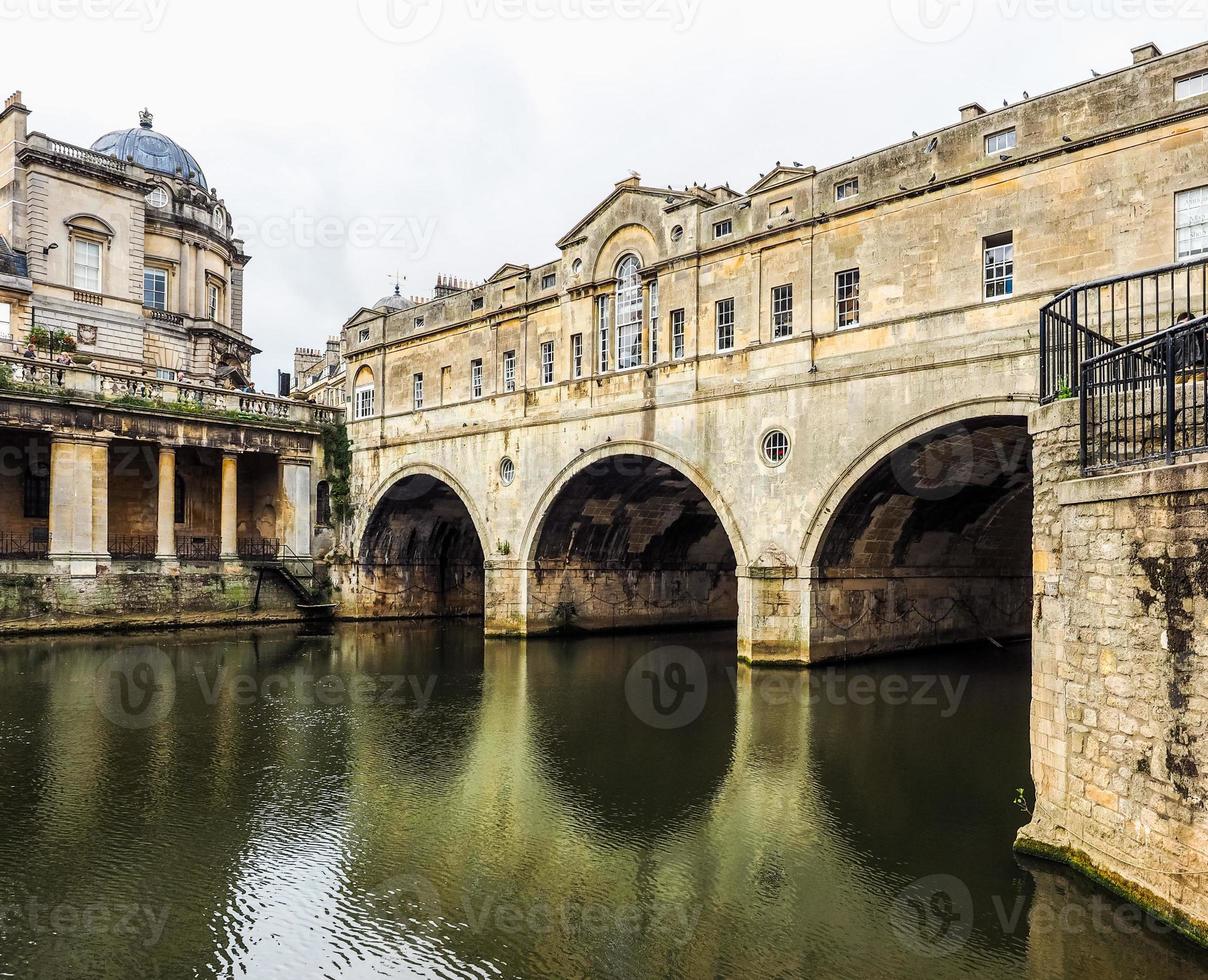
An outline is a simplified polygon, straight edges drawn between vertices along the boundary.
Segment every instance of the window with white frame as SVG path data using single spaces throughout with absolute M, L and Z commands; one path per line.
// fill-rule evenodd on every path
M 420 373 L 413 374 L 413 409 L 418 411 L 423 408 L 424 402 L 424 375 Z
M 713 235 L 714 239 L 718 239 L 732 235 L 733 231 L 733 223 L 732 219 L 725 219 L 714 224 L 713 229 Z
M 597 318 L 599 362 L 599 371 L 602 375 L 609 370 L 610 356 L 609 343 L 610 337 L 609 314 L 609 299 L 606 295 L 597 299 Z
M 1175 196 L 1177 258 L 1181 260 L 1208 253 L 1208 186 L 1182 191 Z
M 860 269 L 842 271 L 836 275 L 835 295 L 836 299 L 836 324 L 839 329 L 858 326 L 860 322 Z
M 641 265 L 636 256 L 630 255 L 621 260 L 617 269 L 616 294 L 615 304 L 617 329 L 617 370 L 624 370 L 641 366 L 642 361 L 643 289 L 640 273 Z
M 207 307 L 209 319 L 215 322 L 219 322 L 221 311 L 221 302 L 222 294 L 221 287 L 214 283 L 209 283 L 207 289 Z
M 375 407 L 375 385 L 371 382 L 357 387 L 354 392 L 354 413 L 356 420 L 370 418 L 374 413 Z
M 101 267 L 102 247 L 99 242 L 87 239 L 76 238 L 74 242 L 73 253 L 74 264 L 73 271 L 73 285 L 75 289 L 96 293 L 101 292 L 102 286 Z
M 718 352 L 727 352 L 734 350 L 735 340 L 735 300 L 731 298 L 716 302 L 716 348 Z
M 657 280 L 651 280 L 649 287 L 649 311 L 650 320 L 649 331 L 649 343 L 650 365 L 658 363 L 659 351 L 660 304 L 659 293 L 659 284 Z
M 167 190 L 161 186 L 156 186 L 147 195 L 145 200 L 148 205 L 154 208 L 161 209 L 167 207 L 170 199 Z
M 480 399 L 483 395 L 483 363 L 481 359 L 474 359 L 471 363 L 471 397 L 474 399 Z
M 791 284 L 775 287 L 772 292 L 772 331 L 773 339 L 783 339 L 793 336 L 793 288 Z
M 174 382 L 177 380 L 177 372 L 174 370 L 160 367 L 156 371 L 156 378 L 161 381 Z
M 1176 100 L 1183 100 L 1208 93 L 1208 72 L 1202 72 L 1176 80 Z
M 837 203 L 859 195 L 859 177 L 853 177 L 836 184 L 835 193 L 835 199 Z
M 554 379 L 554 342 L 550 341 L 541 343 L 541 383 L 544 385 L 552 384 Z
M 4 302 L 0 302 L 0 337 L 7 338 L 11 338 L 12 334 L 12 326 L 11 322 L 12 314 L 12 309 L 10 304 Z
M 359 343 L 367 343 L 370 339 L 370 328 L 364 328 L 359 331 L 358 340 Z
M 555 288 L 557 281 L 556 273 L 549 273 L 542 276 L 541 286 L 542 290 L 549 290 Z
M 161 311 L 167 308 L 168 273 L 166 269 L 150 267 L 145 267 L 144 272 L 144 307 Z
M 414 319 L 414 327 L 416 330 L 420 330 L 424 329 L 426 321 L 424 316 L 419 316 Z
M 503 359 L 503 370 L 504 388 L 505 392 L 514 392 L 516 389 L 516 352 L 513 350 L 505 352 Z
M 583 377 L 584 363 L 584 347 L 582 334 L 575 334 L 571 338 L 572 366 L 571 364 L 572 377 L 578 379 Z
M 1013 295 L 1014 265 L 1014 254 L 1013 233 L 1009 232 L 984 239 L 984 298 L 989 300 L 1007 297 Z
M 672 356 L 673 360 L 682 360 L 685 356 L 686 342 L 685 331 L 686 314 L 685 310 L 679 309 L 671 312 Z
M 1017 147 L 1017 131 L 1012 128 L 988 135 L 985 142 L 987 156 L 1003 153 Z

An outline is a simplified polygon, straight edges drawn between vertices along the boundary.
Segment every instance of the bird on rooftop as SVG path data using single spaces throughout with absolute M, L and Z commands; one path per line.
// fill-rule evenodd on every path
M 1067 135 L 1063 135 L 1062 140 L 1066 143 L 1070 143 L 1072 142 L 1072 138 Z
M 917 131 L 912 131 L 912 137 L 917 138 L 919 135 Z
M 1025 100 L 1030 98 L 1030 94 L 1026 91 L 1023 91 L 1023 96 Z
M 938 175 L 934 173 L 933 174 L 928 183 L 930 184 L 934 184 L 937 179 Z
M 1005 99 L 1004 98 L 1003 105 L 1004 108 L 1009 107 L 1009 101 Z
M 799 168 L 803 167 L 803 164 L 799 161 L 795 161 L 794 164 L 795 167 Z
M 906 191 L 907 189 L 906 185 L 902 184 L 899 185 L 899 190 L 902 191 Z
M 1092 76 L 1092 77 L 1097 78 L 1101 77 L 1100 73 L 1093 69 L 1091 70 Z

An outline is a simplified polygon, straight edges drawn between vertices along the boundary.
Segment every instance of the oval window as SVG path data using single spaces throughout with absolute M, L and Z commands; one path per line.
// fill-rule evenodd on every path
M 500 478 L 503 485 L 508 486 L 512 485 L 515 479 L 516 470 L 514 461 L 510 458 L 504 458 L 500 465 Z
M 671 238 L 673 242 L 680 242 L 684 235 L 684 229 L 682 225 L 676 225 L 671 232 Z
M 169 202 L 169 197 L 168 193 L 163 187 L 157 186 L 147 195 L 145 200 L 149 206 L 156 208 L 165 208 Z
M 764 460 L 769 466 L 778 467 L 786 461 L 790 448 L 790 442 L 787 433 L 779 429 L 775 429 L 765 435 L 762 444 L 762 452 Z

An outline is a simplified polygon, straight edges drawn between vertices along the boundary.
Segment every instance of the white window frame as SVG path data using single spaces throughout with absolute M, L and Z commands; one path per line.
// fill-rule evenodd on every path
M 482 359 L 475 359 L 471 361 L 471 398 L 476 400 L 483 398 L 483 363 Z
M 840 182 L 835 185 L 835 199 L 837 203 L 858 196 L 860 190 L 859 186 L 860 182 L 858 175 Z
M 166 208 L 170 202 L 170 196 L 167 190 L 163 186 L 157 185 L 148 193 L 145 199 L 146 203 L 153 208 L 160 209 Z
M 671 312 L 672 354 L 672 359 L 677 361 L 685 359 L 686 354 L 686 312 L 683 308 Z
M 658 363 L 659 351 L 660 291 L 659 282 L 656 278 L 649 283 L 649 362 L 652 366 Z
M 1208 186 L 1196 187 L 1176 193 L 1175 198 L 1176 253 L 1178 261 L 1208 254 Z
M 72 280 L 73 288 L 81 291 L 99 294 L 103 291 L 103 282 L 104 264 L 103 259 L 104 247 L 101 242 L 91 238 L 75 237 L 73 241 L 73 271 Z M 95 268 L 91 262 L 81 262 L 81 252 L 95 256 Z
M 0 338 L 12 339 L 12 305 L 6 302 L 0 301 Z
M 861 298 L 860 294 L 861 278 L 859 267 L 835 273 L 835 297 L 836 329 L 852 329 L 860 326 L 861 316 Z
M 222 287 L 216 283 L 210 282 L 207 285 L 207 310 L 210 320 L 216 323 L 221 323 L 220 316 L 222 312 Z
M 1175 80 L 1175 96 L 1177 102 L 1203 95 L 1208 93 L 1208 72 L 1200 72 Z
M 573 334 L 571 338 L 572 362 L 571 369 L 573 379 L 579 379 L 583 377 L 584 365 L 584 351 L 583 334 Z
M 375 410 L 375 384 L 358 386 L 354 391 L 354 419 L 360 420 L 372 417 Z
M 1014 126 L 985 136 L 986 155 L 991 156 L 1003 153 L 1017 148 L 1018 142 L 1017 130 Z
M 511 350 L 504 353 L 503 364 L 504 391 L 510 393 L 516 391 L 516 350 Z
M 642 332 L 644 324 L 644 301 L 641 274 L 641 263 L 637 256 L 632 254 L 624 257 L 617 265 L 615 301 L 615 313 L 617 328 L 617 370 L 626 370 L 641 367 L 643 362 L 642 351 Z
M 555 346 L 553 341 L 541 342 L 540 352 L 541 360 L 541 381 L 542 385 L 549 385 L 553 383 L 554 379 L 554 368 Z
M 610 331 L 610 305 L 608 296 L 602 296 L 597 298 L 597 319 L 599 362 L 598 360 L 599 373 L 604 374 L 609 371 L 610 353 L 609 347 Z
M 418 411 L 423 409 L 424 405 L 424 376 L 422 372 L 413 374 L 413 410 Z
M 983 241 L 983 297 L 985 301 L 991 302 L 1010 298 L 1014 295 L 1015 247 L 1013 232 L 1009 232 L 987 237 Z
M 168 297 L 170 281 L 170 275 L 168 270 L 162 267 L 154 266 L 144 266 L 144 295 L 143 304 L 144 308 L 166 311 L 168 307 Z M 162 278 L 162 304 L 158 305 L 154 302 L 148 302 L 148 278 Z
M 160 367 L 156 369 L 156 379 L 160 381 L 173 382 L 177 381 L 177 374 L 176 370 Z
M 728 218 L 714 223 L 713 228 L 713 236 L 714 240 L 732 236 L 733 234 L 733 218 Z
M 715 306 L 715 333 L 716 349 L 718 353 L 727 353 L 735 350 L 736 330 L 735 301 L 732 297 L 717 302 Z
M 774 287 L 772 291 L 772 336 L 775 341 L 793 337 L 794 291 L 792 283 Z

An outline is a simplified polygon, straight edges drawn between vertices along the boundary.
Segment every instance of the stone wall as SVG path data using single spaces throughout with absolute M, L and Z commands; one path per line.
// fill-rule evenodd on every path
M 1020 850 L 1067 862 L 1165 918 L 1201 941 L 1208 941 L 1208 748 L 1205 738 L 1208 680 L 1208 503 L 1208 461 L 1080 479 L 1077 403 L 1065 402 L 1038 411 L 1031 420 L 1035 443 L 1034 666 L 1032 738 L 1036 804 L 1033 822 L 1019 835 Z

